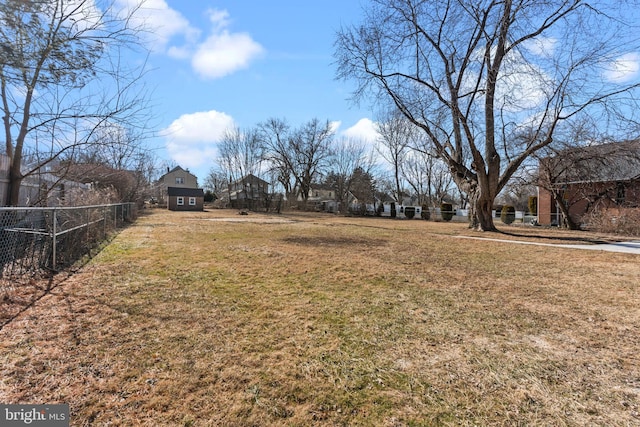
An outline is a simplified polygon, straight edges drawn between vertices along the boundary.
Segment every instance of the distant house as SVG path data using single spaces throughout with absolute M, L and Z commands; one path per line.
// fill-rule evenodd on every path
M 248 209 L 257 210 L 265 207 L 265 202 L 268 198 L 269 194 L 268 187 L 269 185 L 267 181 L 263 180 L 252 174 L 249 174 L 244 177 L 229 184 L 229 203 L 232 208 L 241 209 Z
M 176 211 L 204 211 L 204 193 L 203 189 L 174 187 L 167 187 L 167 206 L 169 210 Z
M 339 204 L 337 200 L 337 196 L 336 191 L 333 187 L 316 183 L 317 184 L 312 184 L 309 190 L 309 194 L 307 200 L 307 206 L 302 208 L 311 210 L 334 213 L 339 211 Z M 298 202 L 302 202 L 303 198 L 300 194 L 298 197 Z
M 562 220 L 562 211 L 565 210 L 575 224 L 583 224 L 585 215 L 596 209 L 627 208 L 640 208 L 640 140 L 603 144 L 566 150 L 553 157 L 543 159 L 539 167 L 542 185 L 538 189 L 538 222 L 542 225 L 559 225 Z
M 72 178 L 62 178 L 55 173 L 49 172 L 43 168 L 23 178 L 20 187 L 20 192 L 18 206 L 52 206 L 81 204 L 81 203 L 91 191 L 91 185 L 79 181 Z M 8 156 L 0 153 L 0 205 L 4 205 L 6 200 L 10 182 L 9 177 L 10 160 Z
M 189 188 L 196 189 L 198 188 L 197 177 L 186 170 L 179 166 L 169 170 L 156 181 L 156 193 L 159 200 L 166 201 L 168 196 L 168 187 L 181 188 Z

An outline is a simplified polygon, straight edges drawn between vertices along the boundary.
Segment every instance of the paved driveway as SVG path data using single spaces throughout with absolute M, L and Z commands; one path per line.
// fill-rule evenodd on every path
M 585 245 L 559 245 L 565 247 L 579 247 L 580 249 L 595 250 L 602 250 L 606 251 L 617 252 L 632 253 L 640 255 L 640 241 L 630 241 L 628 242 L 619 242 L 603 244 Z

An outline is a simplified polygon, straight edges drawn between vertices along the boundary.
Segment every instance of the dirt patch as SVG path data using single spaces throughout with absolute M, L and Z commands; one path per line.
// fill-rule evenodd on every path
M 324 247 L 322 246 L 345 247 L 354 247 L 367 248 L 372 250 L 381 245 L 385 244 L 384 241 L 377 239 L 369 239 L 345 236 L 341 237 L 323 236 L 293 236 L 282 239 L 283 242 L 299 245 Z
M 273 224 L 284 224 L 296 222 L 294 220 L 286 218 L 277 217 L 255 216 L 240 216 L 238 217 L 210 218 L 204 220 L 208 221 L 217 222 L 242 223 L 250 223 Z

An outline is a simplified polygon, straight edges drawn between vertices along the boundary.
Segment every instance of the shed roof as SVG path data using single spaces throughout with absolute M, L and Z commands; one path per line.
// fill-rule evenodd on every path
M 167 193 L 169 197 L 183 196 L 184 197 L 204 197 L 204 193 L 203 189 L 175 187 L 167 187 Z

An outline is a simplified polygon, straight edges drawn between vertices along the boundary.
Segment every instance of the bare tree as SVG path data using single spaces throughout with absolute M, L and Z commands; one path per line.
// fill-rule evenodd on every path
M 220 197 L 220 193 L 228 189 L 228 177 L 226 173 L 222 171 L 212 168 L 205 179 L 204 186 L 205 189 L 212 192 L 217 196 Z
M 139 129 L 126 129 L 119 126 L 105 123 L 93 130 L 92 137 L 83 145 L 81 150 L 71 150 L 59 155 L 60 161 L 50 165 L 56 176 L 80 182 L 91 183 L 94 188 L 113 188 L 118 197 L 114 202 L 137 202 L 142 203 L 143 199 L 150 197 L 152 192 L 150 186 L 158 169 L 157 160 L 154 154 L 144 146 L 144 135 L 140 135 Z
M 428 149 L 427 151 L 412 150 L 406 157 L 401 166 L 401 172 L 402 176 L 418 197 L 418 204 L 427 204 L 435 206 L 442 202 L 445 195 L 449 194 L 453 184 L 452 179 L 444 162 L 433 151 Z
M 311 186 L 314 181 L 323 171 L 330 156 L 334 133 L 330 121 L 321 122 L 318 118 L 314 118 L 296 129 L 292 129 L 283 119 L 270 119 L 260 126 L 267 160 L 273 168 L 277 169 L 279 173 L 279 180 L 283 185 L 289 199 L 300 195 L 306 204 Z
M 5 202 L 10 205 L 18 205 L 21 182 L 27 176 L 39 173 L 48 165 L 79 151 L 91 141 L 94 131 L 106 123 L 123 125 L 131 128 L 145 126 L 145 96 L 138 86 L 144 68 L 130 68 L 124 60 L 125 53 L 140 47 L 138 40 L 139 29 L 130 27 L 130 14 L 135 12 L 135 7 L 126 15 L 108 2 L 83 0 L 67 1 L 61 0 L 28 1 L 16 0 L 5 0 L 0 5 L 0 92 L 6 154 L 10 160 L 9 188 Z M 37 160 L 29 170 L 23 171 L 23 155 L 30 151 Z
M 441 158 L 446 161 L 456 185 L 470 198 L 470 227 L 480 230 L 495 230 L 491 212 L 494 200 L 512 176 L 530 156 L 552 143 L 557 130 L 567 122 L 582 116 L 598 115 L 612 117 L 611 111 L 624 112 L 621 106 L 636 102 L 638 84 L 624 79 L 624 53 L 638 51 L 636 1 L 606 1 L 556 0 L 537 2 L 528 0 L 442 1 L 406 0 L 371 0 L 362 25 L 343 29 L 338 33 L 335 52 L 338 78 L 357 80 L 356 99 L 371 94 L 391 102 L 405 117 L 422 130 Z M 514 138 L 527 133 L 528 139 Z
M 87 147 L 74 156 L 70 156 L 70 160 L 77 158 L 79 162 L 105 164 L 117 170 L 134 170 L 139 163 L 140 157 L 147 155 L 147 150 L 143 145 L 144 137 L 137 134 L 136 129 L 126 129 L 117 125 L 111 125 L 107 123 L 103 123 L 100 127 L 97 127 L 94 131 Z
M 226 130 L 219 144 L 219 157 L 218 162 L 221 169 L 229 179 L 229 182 L 233 182 L 243 178 L 250 174 L 259 175 L 264 156 L 263 148 L 258 129 L 242 130 L 238 128 Z
M 350 139 L 340 139 L 335 145 L 331 159 L 328 175 L 325 182 L 335 188 L 337 203 L 339 201 L 340 211 L 344 213 L 349 201 L 349 195 L 353 190 L 357 180 L 362 175 L 370 172 L 372 165 L 372 157 L 368 151 L 366 145 L 361 141 Z
M 496 200 L 502 201 L 505 204 L 512 206 L 517 210 L 527 212 L 529 208 L 529 198 L 533 196 L 537 193 L 537 189 L 531 180 L 531 170 L 523 170 L 514 175 L 504 188 Z
M 331 125 L 329 121 L 322 122 L 318 119 L 314 118 L 297 129 L 290 140 L 293 158 L 293 172 L 298 184 L 298 193 L 302 196 L 303 202 L 307 201 L 312 184 L 317 176 L 321 173 L 332 153 L 331 148 L 334 133 Z
M 395 183 L 394 197 L 396 201 L 401 202 L 402 187 L 401 183 L 402 177 L 402 167 L 410 147 L 415 144 L 418 133 L 416 127 L 397 111 L 393 113 L 388 113 L 386 117 L 376 122 L 376 130 L 380 136 L 378 141 L 377 150 L 381 157 L 388 162 L 391 167 Z
M 275 177 L 284 190 L 285 196 L 289 201 L 295 198 L 295 190 L 298 186 L 298 182 L 294 173 L 293 155 L 291 152 L 292 148 L 289 140 L 290 136 L 291 128 L 285 119 L 271 118 L 259 125 L 261 138 L 265 152 L 267 167 L 271 175 Z

